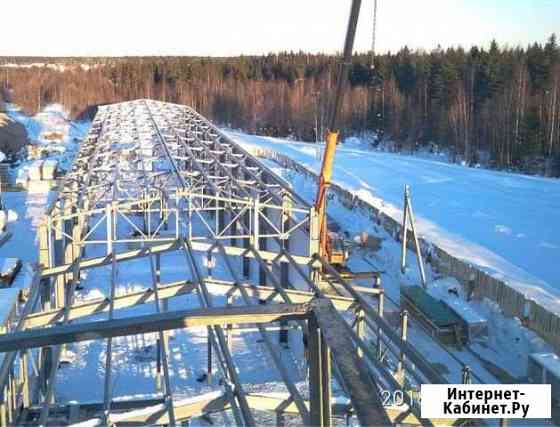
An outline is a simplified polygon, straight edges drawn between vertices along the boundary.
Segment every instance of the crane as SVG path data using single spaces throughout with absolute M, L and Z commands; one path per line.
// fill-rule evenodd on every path
M 319 220 L 319 239 L 320 245 L 319 254 L 326 259 L 333 265 L 337 266 L 344 265 L 348 255 L 344 248 L 342 239 L 331 237 L 327 226 L 326 205 L 326 194 L 331 182 L 334 158 L 339 135 L 338 124 L 338 116 L 344 94 L 344 90 L 348 80 L 348 76 L 351 64 L 354 41 L 361 4 L 361 0 L 352 0 L 350 15 L 347 30 L 342 60 L 339 65 L 335 94 L 329 117 L 324 154 L 319 178 L 319 182 L 315 205 Z

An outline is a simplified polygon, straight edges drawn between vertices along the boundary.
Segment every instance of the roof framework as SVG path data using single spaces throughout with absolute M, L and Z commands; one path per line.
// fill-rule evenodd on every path
M 6 352 L 0 370 L 0 426 L 23 422 L 35 425 L 68 424 L 85 421 L 95 424 L 131 425 L 160 424 L 173 425 L 211 412 L 230 411 L 237 425 L 256 425 L 256 411 L 275 411 L 279 424 L 284 415 L 299 416 L 305 424 L 330 425 L 333 417 L 355 414 L 364 425 L 404 422 L 420 423 L 418 408 L 411 404 L 406 412 L 382 407 L 380 390 L 401 390 L 406 382 L 445 382 L 439 373 L 406 341 L 406 326 L 397 332 L 383 317 L 383 290 L 379 287 L 362 294 L 319 256 L 316 211 L 291 191 L 290 187 L 194 110 L 184 106 L 145 100 L 139 100 L 101 107 L 75 161 L 39 232 L 41 266 L 37 271 L 18 320 L 10 332 L 0 337 L 0 352 Z M 149 332 L 157 333 L 161 398 L 124 402 L 113 399 L 113 338 Z M 67 406 L 55 400 L 57 370 L 66 344 L 87 340 L 106 340 L 103 402 Z M 207 329 L 208 377 L 220 375 L 221 389 L 186 401 L 175 396 L 169 365 L 169 330 L 202 326 Z M 232 348 L 232 333 L 243 333 L 244 328 L 255 328 L 288 395 L 284 398 L 245 391 L 241 366 L 236 363 Z M 276 331 L 281 341 L 289 334 L 301 334 L 309 368 L 308 391 L 295 384 L 284 360 L 280 357 Z M 119 265 L 143 258 L 149 267 L 144 289 L 123 294 L 117 292 Z M 103 298 L 75 302 L 80 287 L 88 285 L 83 273 L 104 266 L 110 270 L 108 292 Z M 162 274 L 166 269 L 164 254 L 179 254 L 190 275 L 182 280 L 162 283 Z M 185 310 L 170 310 L 168 302 L 186 295 L 195 295 L 199 307 Z M 115 316 L 124 310 L 150 304 L 155 310 L 147 315 Z M 349 401 L 345 405 L 332 399 L 332 374 Z M 400 363 L 396 376 L 387 361 L 392 358 Z M 226 298 L 216 298 L 215 289 L 220 289 Z M 106 319 L 91 321 L 88 317 L 101 315 Z

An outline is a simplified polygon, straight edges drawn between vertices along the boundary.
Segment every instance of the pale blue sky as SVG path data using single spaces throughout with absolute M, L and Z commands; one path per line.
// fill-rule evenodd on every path
M 73 0 L 11 0 L 2 5 L 2 39 L 0 55 L 207 55 L 216 56 L 273 52 L 285 50 L 320 52 L 341 51 L 351 0 L 99 0 L 84 2 Z M 544 42 L 552 32 L 560 33 L 560 0 L 378 0 L 377 51 L 396 50 L 405 45 L 430 50 L 439 44 L 444 47 L 461 44 L 466 47 L 476 44 L 487 45 L 492 38 L 513 46 L 534 41 Z M 371 43 L 373 0 L 363 0 L 356 44 L 358 50 L 368 50 Z

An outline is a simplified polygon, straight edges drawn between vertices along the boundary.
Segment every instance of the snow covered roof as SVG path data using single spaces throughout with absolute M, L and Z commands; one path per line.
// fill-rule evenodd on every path
M 401 295 L 406 297 L 413 302 L 417 309 L 429 317 L 431 321 L 439 327 L 444 327 L 457 324 L 459 320 L 456 314 L 445 304 L 440 299 L 435 298 L 419 286 L 403 286 L 401 289 Z
M 486 323 L 487 319 L 479 313 L 465 300 L 458 295 L 449 292 L 449 289 L 454 289 L 461 290 L 461 287 L 455 278 L 444 278 L 435 281 L 429 284 L 427 291 L 433 297 L 440 300 L 449 307 L 468 324 Z
M 451 297 L 443 301 L 465 321 L 470 324 L 487 323 L 487 319 L 474 310 L 467 302 L 454 297 Z
M 555 377 L 560 379 L 560 357 L 553 353 L 533 353 L 529 355 L 538 363 L 555 376 Z

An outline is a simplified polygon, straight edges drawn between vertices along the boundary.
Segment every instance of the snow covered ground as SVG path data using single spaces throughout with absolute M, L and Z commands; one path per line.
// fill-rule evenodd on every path
M 36 62 L 34 63 L 17 64 L 15 63 L 6 63 L 0 64 L 0 68 L 18 69 L 19 68 L 45 68 L 60 72 L 71 71 L 79 68 L 85 71 L 98 68 L 104 65 L 100 63 L 96 64 L 87 64 L 83 63 L 78 65 L 76 64 L 47 63 L 43 62 Z
M 498 278 L 505 279 L 509 284 L 554 310 L 560 312 L 560 265 L 557 261 L 560 254 L 560 224 L 557 219 L 560 208 L 560 180 L 469 168 L 426 159 L 369 150 L 362 145 L 338 146 L 332 180 L 396 219 L 402 218 L 403 190 L 405 184 L 411 185 L 413 205 L 420 234 L 456 256 L 476 265 Z M 321 146 L 231 132 L 227 132 L 236 142 L 275 150 L 316 171 L 320 168 Z
M 46 159 L 57 161 L 59 169 L 66 171 L 71 165 L 73 159 L 79 147 L 78 141 L 85 137 L 91 124 L 89 121 L 72 121 L 63 106 L 59 104 L 51 104 L 47 106 L 40 112 L 34 116 L 29 116 L 23 113 L 17 105 L 13 104 L 6 104 L 6 110 L 8 115 L 15 120 L 25 126 L 31 144 L 35 145 L 42 146 L 48 154 Z M 15 173 L 18 181 L 24 181 L 27 177 L 29 169 L 33 162 L 32 160 L 24 160 L 19 164 Z M 57 134 L 62 137 L 53 139 L 52 136 Z
M 410 249 L 407 254 L 408 268 L 404 275 L 400 273 L 400 243 L 395 241 L 384 229 L 373 222 L 368 216 L 356 211 L 350 211 L 334 198 L 329 203 L 329 215 L 349 234 L 351 239 L 363 231 L 382 239 L 381 249 L 377 252 L 354 249 L 348 262 L 349 266 L 355 271 L 377 270 L 382 272 L 382 283 L 389 301 L 387 305 L 388 312 L 399 312 L 400 292 L 400 285 L 420 284 L 419 274 L 416 267 L 416 256 Z M 511 376 L 520 378 L 526 376 L 527 359 L 530 352 L 552 351 L 534 332 L 522 327 L 516 319 L 506 319 L 492 301 L 485 300 L 468 305 L 473 314 L 487 319 L 490 327 L 487 339 L 477 340 L 474 344 L 478 355 L 507 371 Z M 429 360 L 447 367 L 448 371 L 445 375 L 449 381 L 460 382 L 462 364 L 446 353 L 446 349 L 436 344 L 432 338 L 422 332 L 421 328 L 416 328 L 411 338 L 422 353 L 432 355 Z M 298 173 L 280 167 L 271 161 L 265 160 L 265 164 L 272 170 L 287 181 L 301 197 L 312 203 L 316 193 L 316 184 L 314 180 Z M 454 351 L 455 357 L 472 367 L 479 381 L 490 383 L 497 382 L 497 378 L 483 368 L 480 361 L 467 351 Z M 428 264 L 425 270 L 434 292 L 439 289 L 434 283 L 448 284 L 458 290 L 459 294 L 455 297 L 445 289 L 441 299 L 456 298 L 456 303 L 466 306 L 465 297 L 457 281 L 452 278 L 432 282 L 436 277 Z M 362 284 L 367 287 L 372 285 L 365 280 Z
M 38 242 L 36 232 L 39 225 L 43 217 L 45 209 L 50 199 L 54 197 L 54 193 L 42 193 L 32 194 L 23 192 L 6 192 L 1 195 L 6 209 L 14 210 L 17 214 L 17 219 L 14 221 L 9 221 L 7 225 L 7 231 L 11 232 L 12 236 L 4 245 L 0 247 L 0 257 L 16 257 L 21 259 L 25 263 L 35 263 L 38 259 Z
M 58 160 L 60 165 L 69 167 L 79 147 L 79 140 L 86 135 L 91 122 L 72 122 L 61 104 L 53 104 L 48 106 L 35 116 L 27 116 L 16 104 L 6 104 L 6 112 L 11 118 L 24 125 L 27 131 L 29 140 L 34 144 L 39 144 L 48 147 L 49 160 Z M 10 210 L 16 212 L 17 218 L 9 219 L 7 228 L 14 236 L 0 248 L 0 257 L 18 257 L 25 263 L 35 263 L 38 257 L 37 235 L 37 228 L 43 218 L 45 208 L 54 197 L 54 193 L 31 193 L 20 191 L 22 192 L 2 192 L 2 198 L 6 211 Z M 27 168 L 32 162 L 23 159 L 16 169 L 16 174 L 26 175 Z M 61 140 L 51 141 L 45 137 L 54 132 L 58 132 L 62 136 Z
M 155 381 L 156 365 L 155 353 L 157 334 L 145 334 L 136 336 L 122 337 L 113 339 L 114 393 L 115 398 L 130 398 L 134 395 L 146 395 L 157 394 Z M 170 374 L 173 392 L 178 399 L 224 388 L 217 383 L 221 376 L 216 365 L 213 370 L 217 375 L 211 383 L 197 381 L 198 376 L 206 370 L 207 358 L 207 331 L 204 327 L 172 331 L 170 341 Z M 97 340 L 72 344 L 67 347 L 76 355 L 76 362 L 65 366 L 58 373 L 57 399 L 63 401 L 102 401 L 105 370 L 106 340 Z M 269 354 L 255 332 L 246 332 L 234 336 L 232 354 L 239 369 L 239 373 L 247 391 L 260 392 L 286 392 L 278 373 L 270 367 L 274 365 Z M 146 258 L 118 264 L 117 285 L 117 295 L 151 288 L 149 263 Z M 81 301 L 110 294 L 110 266 L 89 271 L 83 281 L 84 290 L 78 292 L 77 300 Z M 184 256 L 181 252 L 162 255 L 162 283 L 191 278 Z M 284 350 L 278 345 L 277 350 L 286 363 L 290 365 L 290 377 L 304 389 L 306 385 L 303 363 L 295 360 L 291 351 Z M 199 307 L 198 299 L 194 293 L 169 300 L 169 310 L 180 310 Z M 155 313 L 154 302 L 114 312 L 117 317 Z M 225 305 L 225 290 L 210 288 L 215 305 Z M 107 313 L 79 320 L 86 322 L 107 319 Z M 292 349 L 302 355 L 301 340 L 292 342 Z M 227 275 L 222 276 L 214 269 L 215 278 L 230 279 Z M 87 382 L 88 388 L 82 387 Z
M 431 294 L 447 301 L 454 298 L 454 306 L 460 305 L 469 311 L 469 316 L 487 319 L 488 325 L 488 335 L 475 338 L 469 345 L 462 348 L 444 346 L 432 337 L 413 317 L 409 317 L 408 341 L 451 383 L 460 383 L 462 379 L 462 369 L 466 364 L 471 370 L 472 382 L 492 384 L 508 381 L 526 382 L 528 359 L 529 354 L 537 352 L 551 352 L 552 348 L 533 332 L 521 325 L 518 319 L 506 318 L 496 304 L 487 299 L 470 303 L 466 303 L 466 296 L 458 282 L 452 278 L 445 278 L 433 281 L 436 277 L 430 266 L 426 265 L 426 274 L 432 285 Z M 335 198 L 329 202 L 329 214 L 349 236 L 350 240 L 363 231 L 382 239 L 381 249 L 377 252 L 355 248 L 351 252 L 348 264 L 353 271 L 380 271 L 383 287 L 385 291 L 385 317 L 395 329 L 399 329 L 400 301 L 400 286 L 420 282 L 414 251 L 408 251 L 408 266 L 404 275 L 400 271 L 400 243 L 395 241 L 382 227 L 371 221 L 368 215 L 355 210 L 349 210 Z M 262 161 L 278 175 L 285 179 L 299 195 L 311 203 L 317 191 L 315 180 L 294 171 L 281 167 L 269 160 Z M 551 420 L 510 420 L 511 425 L 551 425 Z M 396 370 L 396 361 L 388 357 L 385 363 Z M 371 286 L 367 279 L 358 280 L 362 286 Z M 458 291 L 456 296 L 447 292 L 450 287 Z M 498 420 L 487 420 L 489 425 L 499 425 Z M 375 340 L 373 332 L 368 330 L 371 337 Z M 376 307 L 376 301 L 371 301 L 372 305 Z
M 526 177 L 476 170 L 384 153 L 374 153 L 358 148 L 342 147 L 338 153 L 335 180 L 395 216 L 399 216 L 404 182 L 412 185 L 414 206 L 422 234 L 467 256 L 471 256 L 498 274 L 521 274 L 520 283 L 545 286 L 530 269 L 508 258 L 508 242 L 495 241 L 496 247 L 486 248 L 483 224 L 494 229 L 495 238 L 504 237 L 495 228 L 499 224 L 516 232 L 525 223 L 515 218 L 524 214 L 513 210 L 517 202 L 526 209 L 531 205 L 545 211 L 526 232 L 526 254 L 540 237 L 556 246 L 556 257 L 560 251 L 559 233 L 547 235 L 537 225 L 551 219 L 552 211 L 560 205 L 560 197 L 553 192 L 555 181 L 529 177 L 525 188 L 516 182 Z M 539 338 L 516 323 L 503 318 L 490 306 L 482 304 L 473 308 L 493 324 L 488 341 L 476 343 L 471 349 L 445 349 L 412 323 L 409 339 L 450 381 L 459 382 L 463 363 L 472 367 L 475 382 L 500 382 L 494 373 L 486 367 L 483 359 L 501 367 L 515 377 L 524 377 L 528 352 L 548 350 Z M 401 276 L 399 269 L 399 244 L 359 212 L 351 212 L 335 201 L 329 207 L 329 213 L 352 235 L 364 230 L 385 239 L 381 251 L 375 254 L 354 252 L 350 266 L 357 270 L 375 269 L 383 271 L 383 283 L 388 295 L 387 310 L 388 318 L 398 318 L 399 287 L 402 283 L 418 282 L 414 267 Z M 155 333 L 140 336 L 116 338 L 113 342 L 114 358 L 113 386 L 115 399 L 126 399 L 159 395 L 155 386 Z M 70 351 L 74 356 L 72 364 L 64 364 L 57 374 L 56 399 L 61 402 L 102 400 L 106 344 L 104 339 L 68 345 Z M 173 391 L 177 399 L 223 389 L 216 377 L 211 384 L 196 381 L 206 366 L 206 331 L 201 329 L 174 331 L 170 343 L 170 370 Z M 17 212 L 18 220 L 7 225 L 14 235 L 0 250 L 0 256 L 17 256 L 29 264 L 37 260 L 36 230 L 50 195 L 21 193 L 3 193 L 6 207 Z M 236 336 L 233 343 L 234 355 L 247 391 L 262 392 L 286 392 L 267 351 L 255 333 L 247 332 Z M 319 166 L 319 158 L 314 146 L 250 136 L 234 134 L 236 140 L 274 148 L 317 170 Z M 117 293 L 127 293 L 150 287 L 150 268 L 145 259 L 118 264 Z M 110 266 L 83 273 L 83 290 L 78 291 L 78 301 L 109 295 Z M 290 369 L 290 376 L 302 393 L 306 391 L 305 367 L 302 362 L 301 338 L 294 334 L 291 341 L 291 351 L 275 347 Z M 191 277 L 181 254 L 164 254 L 163 261 L 162 282 L 169 282 Z M 316 192 L 315 181 L 268 163 L 276 172 L 290 182 L 298 194 L 311 202 Z M 186 295 L 170 301 L 170 310 L 199 306 L 194 295 Z M 116 312 L 119 317 L 155 312 L 154 303 Z M 550 186 L 546 205 L 530 191 L 542 181 Z M 40 141 L 45 121 L 39 117 L 28 122 L 29 127 L 39 126 L 37 134 Z M 234 423 L 228 413 L 214 416 L 218 425 Z M 215 301 L 223 305 L 223 296 L 218 289 L 212 289 Z M 107 313 L 81 320 L 82 321 L 107 319 Z M 217 278 L 232 279 L 217 269 L 213 272 Z M 508 188 L 507 178 L 511 194 L 501 194 L 500 189 Z M 409 264 L 415 266 L 414 254 L 409 253 Z M 476 191 L 489 200 L 485 202 L 475 196 Z M 483 178 L 468 175 L 482 172 Z M 560 287 L 549 292 L 560 294 Z M 19 281 L 30 276 L 20 274 Z M 551 266 L 550 278 L 556 277 Z M 524 240 L 510 234 L 511 239 Z M 532 200 L 520 201 L 529 195 Z M 528 233 L 534 228 L 536 236 Z M 95 249 L 88 256 L 97 255 Z M 484 256 L 477 255 L 482 249 Z

